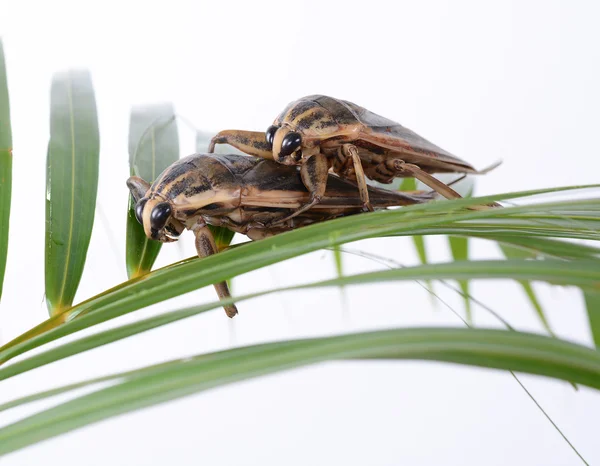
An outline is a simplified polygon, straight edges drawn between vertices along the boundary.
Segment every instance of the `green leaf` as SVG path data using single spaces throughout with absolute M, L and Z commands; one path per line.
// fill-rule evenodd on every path
M 334 247 L 333 245 L 333 252 L 336 271 L 336 273 L 338 277 L 342 277 L 344 276 L 343 269 L 343 260 L 341 252 L 340 247 L 339 245 L 335 245 Z
M 10 111 L 7 78 L 4 54 L 2 41 L 0 39 L 0 299 L 2 294 L 8 247 L 9 221 L 10 215 L 12 180 L 12 135 L 10 117 Z
M 285 289 L 300 289 L 321 286 L 341 286 L 355 284 L 401 280 L 448 279 L 488 279 L 497 278 L 537 280 L 564 285 L 578 286 L 587 291 L 594 290 L 600 280 L 599 261 L 579 261 L 575 263 L 553 260 L 543 261 L 503 260 L 499 261 L 479 261 L 432 264 L 346 276 L 313 284 L 297 286 Z M 5 345 L 0 356 L 4 361 L 60 337 L 122 315 L 160 300 L 168 292 L 177 295 L 196 289 L 195 283 L 208 284 L 206 269 L 215 273 L 216 269 L 206 264 L 208 259 L 188 261 L 152 272 L 144 277 L 143 281 L 126 284 L 131 288 L 136 288 L 137 293 L 127 293 L 126 287 L 114 290 L 81 305 L 75 310 L 83 313 L 82 307 L 86 304 L 95 310 L 54 328 L 49 320 L 39 328 L 44 331 L 23 341 Z M 95 346 L 89 346 L 90 342 L 98 341 L 106 343 L 116 340 L 114 335 L 123 335 L 119 339 L 151 328 L 184 318 L 215 307 L 218 303 L 187 309 L 178 314 L 157 316 L 154 320 L 142 321 L 114 331 L 116 333 L 101 334 L 91 337 L 83 342 L 75 342 L 0 369 L 0 379 L 13 376 L 19 373 L 76 353 L 77 347 L 84 351 Z M 240 247 L 212 257 L 216 259 L 245 248 Z M 103 300 L 109 300 L 107 304 L 101 305 Z M 225 273 L 217 278 L 222 280 Z M 221 262 L 224 268 L 227 262 Z
M 596 348 L 600 350 L 600 292 L 585 292 L 584 295 L 590 327 L 592 334 L 594 343 Z
M 428 263 L 427 251 L 426 248 L 424 238 L 422 235 L 413 235 L 412 240 L 418 256 L 421 263 L 424 264 Z M 414 178 L 403 178 L 398 190 L 401 191 L 417 191 L 416 179 Z M 430 281 L 426 281 L 426 286 L 429 291 L 433 293 L 433 285 Z M 433 294 L 430 295 L 433 297 Z
M 221 251 L 227 248 L 231 243 L 235 234 L 235 232 L 224 227 L 209 225 L 208 226 L 214 237 L 218 250 Z M 202 131 L 196 131 L 196 149 L 197 153 L 207 153 L 210 141 L 215 134 Z M 215 146 L 215 153 L 230 154 L 235 154 L 248 155 L 226 144 L 219 144 Z
M 524 251 L 523 255 L 517 255 L 514 257 L 524 257 L 537 258 L 538 256 L 550 258 L 575 259 L 595 259 L 600 257 L 600 248 L 594 247 L 589 245 L 578 243 L 539 237 L 533 237 L 512 235 L 508 236 L 499 236 L 495 238 L 489 234 L 486 239 L 493 239 L 498 242 L 512 247 L 511 250 L 514 254 L 518 254 L 520 250 Z
M 511 194 L 427 204 L 342 218 L 303 228 L 266 239 L 237 246 L 214 256 L 202 259 L 192 259 L 160 269 L 144 277 L 124 283 L 75 307 L 70 311 L 46 321 L 0 348 L 0 361 L 5 361 L 17 355 L 60 337 L 107 320 L 184 293 L 252 270 L 313 251 L 353 241 L 387 235 L 410 235 L 416 232 L 429 231 L 436 233 L 441 231 L 464 235 L 474 231 L 478 237 L 485 237 L 485 231 L 490 225 L 490 237 L 497 238 L 506 227 L 512 225 L 540 237 L 555 235 L 566 237 L 584 236 L 591 239 L 594 235 L 587 224 L 597 221 L 600 212 L 598 200 L 566 201 L 478 211 L 457 210 L 457 206 L 481 203 L 519 195 Z M 542 214 L 549 218 L 554 211 L 561 211 L 560 218 L 568 227 L 548 222 L 540 224 L 536 221 Z M 534 261 L 530 266 L 544 268 L 557 263 L 561 267 L 573 265 L 566 261 Z M 414 279 L 445 278 L 469 278 L 460 276 L 448 277 L 441 272 L 436 276 L 415 276 Z M 577 261 L 577 264 L 594 264 L 598 269 L 599 260 Z M 516 279 L 531 279 L 531 276 L 515 276 Z M 509 269 L 505 277 L 511 278 Z M 65 319 L 70 321 L 61 326 Z M 506 228 L 512 236 L 511 228 Z
M 179 143 L 177 125 L 173 105 L 168 103 L 133 107 L 130 114 L 129 137 L 129 157 L 130 175 L 140 177 L 151 184 L 167 167 L 179 159 Z M 126 233 L 126 264 L 128 277 L 133 278 L 144 275 L 150 271 L 160 251 L 162 243 L 147 238 L 142 227 L 136 219 L 133 200 L 130 194 L 129 198 Z
M 454 260 L 459 261 L 468 260 L 469 245 L 468 241 L 469 241 L 468 237 L 458 236 L 449 236 L 448 240 L 450 247 L 452 256 Z M 459 280 L 458 283 L 464 299 L 465 309 L 465 318 L 468 324 L 471 325 L 473 321 L 472 316 L 471 302 L 469 288 L 469 282 L 464 280 Z M 466 181 L 470 181 L 465 189 L 464 196 L 466 198 L 472 197 L 473 191 L 473 182 L 469 180 Z
M 460 236 L 449 236 L 448 239 L 453 259 L 459 261 L 468 260 L 468 238 Z M 465 306 L 465 316 L 466 320 L 470 325 L 472 322 L 472 318 L 471 303 L 469 291 L 469 282 L 465 280 L 459 280 L 458 283 L 463 295 Z
M 99 155 L 99 134 L 94 90 L 89 72 L 72 70 L 54 75 L 51 92 L 50 138 L 47 157 L 46 241 L 45 288 L 48 307 L 52 315 L 71 307 L 83 271 L 93 225 L 97 191 Z
M 398 191 L 416 191 L 416 182 L 415 178 L 407 177 L 402 179 L 401 183 L 398 189 Z
M 199 314 L 231 302 L 237 302 L 256 297 L 283 291 L 372 283 L 400 280 L 410 280 L 422 278 L 438 279 L 462 277 L 483 279 L 496 277 L 510 278 L 511 267 L 516 274 L 531 274 L 539 279 L 552 281 L 554 276 L 560 276 L 562 269 L 574 266 L 559 260 L 550 263 L 514 260 L 507 264 L 503 261 L 456 262 L 387 270 L 382 272 L 371 272 L 363 274 L 347 276 L 308 284 L 282 288 L 256 293 L 166 313 L 130 324 L 118 327 L 74 341 L 0 368 L 0 381 L 41 366 L 157 327 Z M 60 329 L 64 330 L 78 323 L 85 323 L 93 315 L 89 315 L 62 325 Z M 582 286 L 590 286 L 572 280 L 577 280 L 575 276 L 560 278 L 565 283 L 578 283 Z M 575 263 L 584 268 L 590 266 L 590 262 Z M 545 264 L 549 265 L 551 269 L 544 269 Z M 111 317 L 125 314 L 125 311 Z M 97 317 L 101 310 L 93 314 Z M 151 273 L 148 277 L 158 272 Z
M 351 359 L 390 359 L 431 360 L 492 368 L 518 371 L 572 381 L 600 389 L 600 353 L 580 345 L 533 334 L 495 330 L 444 328 L 411 328 L 359 333 L 329 337 L 286 341 L 245 347 L 187 358 L 144 368 L 137 371 L 114 375 L 113 379 L 117 384 L 60 404 L 0 429 L 0 454 L 5 454 L 38 442 L 104 419 L 242 380 L 330 360 Z
M 543 309 L 531 284 L 527 281 L 521 281 L 523 280 L 517 282 L 519 282 L 538 316 L 544 328 L 552 335 L 554 334 L 546 317 Z M 533 253 L 525 249 L 517 248 L 501 243 L 499 245 L 504 255 L 509 259 L 514 258 L 526 259 L 536 257 Z

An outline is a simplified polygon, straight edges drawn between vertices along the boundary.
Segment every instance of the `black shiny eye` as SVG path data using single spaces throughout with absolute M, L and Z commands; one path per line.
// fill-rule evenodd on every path
M 151 228 L 154 230 L 160 230 L 164 227 L 170 216 L 172 211 L 170 204 L 168 202 L 164 202 L 156 205 L 152 211 L 150 217 Z
M 272 149 L 273 145 L 274 136 L 278 129 L 279 128 L 273 125 L 267 129 L 266 134 L 266 140 L 270 148 Z
M 300 147 L 302 140 L 301 135 L 296 132 L 290 132 L 283 139 L 281 148 L 280 153 L 281 156 L 286 156 L 291 154 Z
M 135 207 L 135 216 L 139 223 L 143 225 L 143 212 L 147 199 L 142 198 L 138 201 Z

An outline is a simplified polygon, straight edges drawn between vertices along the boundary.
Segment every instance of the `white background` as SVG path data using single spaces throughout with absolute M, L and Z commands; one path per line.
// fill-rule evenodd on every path
M 128 121 L 130 105 L 172 100 L 179 114 L 206 131 L 233 128 L 265 130 L 287 102 L 315 92 L 346 99 L 400 122 L 479 168 L 503 158 L 503 166 L 478 180 L 477 194 L 598 182 L 599 156 L 597 137 L 600 123 L 600 9 L 596 1 L 293 1 L 85 2 L 0 0 L 0 29 L 7 56 L 14 140 L 14 183 L 8 268 L 0 312 L 0 338 L 5 342 L 46 318 L 43 288 L 45 168 L 51 74 L 69 67 L 89 67 L 95 84 L 101 131 L 101 166 L 98 210 L 86 268 L 76 301 L 80 301 L 126 279 L 124 261 Z M 229 386 L 96 424 L 4 457 L 1 466 L 45 464 L 77 465 L 254 464 L 566 465 L 582 464 L 508 373 L 425 362 L 345 363 L 326 364 Z M 241 315 L 231 322 L 218 310 L 80 355 L 1 383 L 0 401 L 90 377 L 240 344 L 393 326 L 462 325 L 450 311 L 416 284 L 388 284 L 271 296 L 239 304 Z M 590 464 L 599 464 L 600 395 L 595 391 L 537 377 L 523 376 L 524 382 Z M 330 252 L 320 252 L 245 275 L 234 281 L 234 294 L 334 276 Z M 561 337 L 592 344 L 579 291 L 535 285 L 551 323 Z M 503 280 L 473 283 L 473 293 L 520 329 L 542 332 L 541 325 L 518 285 Z M 382 254 L 408 265 L 417 261 L 409 238 L 363 241 L 347 248 Z M 206 288 L 107 324 L 104 328 L 164 310 L 215 299 L 213 288 Z M 193 238 L 187 233 L 178 245 L 165 245 L 157 267 L 194 254 Z M 346 273 L 382 268 L 367 259 L 345 256 Z M 482 241 L 471 244 L 474 258 L 499 257 L 496 246 Z M 435 261 L 450 259 L 444 239 L 436 238 L 427 241 Z M 29 408 L 2 412 L 2 426 L 46 405 L 40 403 Z M 180 124 L 182 155 L 193 152 L 194 131 Z M 461 298 L 438 285 L 435 290 L 457 311 L 462 312 Z M 481 326 L 498 326 L 485 310 L 475 307 L 475 322 Z

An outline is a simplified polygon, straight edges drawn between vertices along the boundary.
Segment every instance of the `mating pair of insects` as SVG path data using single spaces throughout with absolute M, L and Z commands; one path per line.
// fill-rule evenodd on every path
M 127 184 L 136 203 L 135 214 L 149 238 L 164 242 L 176 241 L 185 228 L 195 233 L 197 254 L 203 257 L 219 252 L 208 225 L 222 226 L 243 234 L 254 240 L 325 220 L 393 206 L 402 206 L 427 202 L 437 193 L 449 199 L 461 197 L 457 192 L 431 175 L 437 173 L 483 174 L 491 169 L 477 171 L 468 163 L 452 155 L 401 125 L 350 102 L 320 95 L 302 98 L 289 104 L 265 132 L 234 130 L 221 131 L 210 142 L 209 153 L 213 152 L 216 144 L 228 144 L 254 157 L 234 155 L 196 154 L 183 158 L 166 169 L 152 184 L 138 177 L 129 177 Z M 431 188 L 432 192 L 407 193 L 375 188 L 367 185 L 366 178 L 382 183 L 390 183 L 397 177 L 414 177 Z M 230 297 L 226 282 L 214 284 L 219 298 Z M 224 307 L 229 318 L 237 314 L 236 306 L 230 305 Z

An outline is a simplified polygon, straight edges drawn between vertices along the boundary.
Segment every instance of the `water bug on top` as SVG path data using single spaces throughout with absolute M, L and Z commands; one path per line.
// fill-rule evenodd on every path
M 293 218 L 321 202 L 325 192 L 330 170 L 341 177 L 355 182 L 365 210 L 372 210 L 372 204 L 367 187 L 366 178 L 382 183 L 390 183 L 397 177 L 414 177 L 448 199 L 461 198 L 459 194 L 446 184 L 433 177 L 432 173 L 484 174 L 499 164 L 478 172 L 473 166 L 435 145 L 404 126 L 350 102 L 322 95 L 314 95 L 301 98 L 287 105 L 266 132 L 259 132 L 239 130 L 225 130 L 218 133 L 211 141 L 208 152 L 213 152 L 216 144 L 228 144 L 250 155 L 273 160 L 285 165 L 300 165 L 303 183 L 310 193 L 309 201 L 288 216 Z

